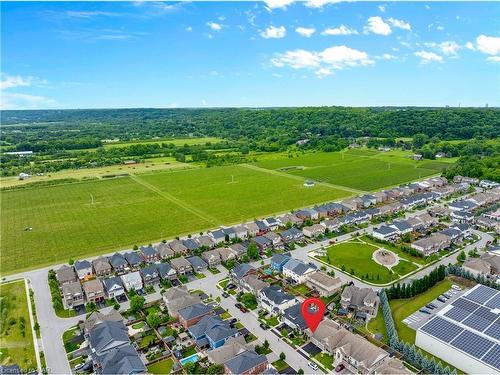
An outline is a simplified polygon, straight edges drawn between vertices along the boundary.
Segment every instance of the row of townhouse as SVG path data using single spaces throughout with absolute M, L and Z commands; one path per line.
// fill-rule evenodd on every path
M 477 276 L 482 275 L 495 280 L 500 284 L 500 255 L 490 252 L 486 252 L 478 258 L 470 258 L 464 262 L 462 267 L 466 270 Z
M 428 256 L 441 250 L 448 248 L 453 244 L 461 243 L 466 238 L 468 238 L 472 235 L 470 227 L 466 224 L 453 224 L 452 226 L 437 232 L 431 234 L 430 236 L 422 238 L 412 243 L 411 247 L 420 253 L 424 256 Z
M 472 195 L 466 199 L 457 200 L 449 204 L 448 207 L 450 211 L 450 216 L 453 221 L 463 223 L 472 223 L 475 219 L 474 211 L 478 209 L 486 207 L 496 203 L 500 200 L 500 186 L 496 186 L 491 189 L 486 191 L 477 193 Z
M 498 234 L 500 234 L 500 208 L 498 208 L 494 211 L 484 213 L 479 216 L 475 218 L 474 222 L 475 226 L 481 229 L 484 229 L 488 231 L 493 231 Z
M 424 231 L 438 223 L 437 219 L 428 213 L 422 213 L 422 214 L 403 220 L 394 220 L 392 223 L 384 224 L 377 228 L 373 229 L 372 234 L 375 238 L 382 240 L 391 241 L 395 240 L 405 234 L 413 232 L 420 232 Z

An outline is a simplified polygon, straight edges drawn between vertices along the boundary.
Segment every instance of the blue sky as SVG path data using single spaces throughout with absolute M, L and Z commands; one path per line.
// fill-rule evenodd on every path
M 270 0 L 266 2 L 8 2 L 1 2 L 2 108 L 22 109 L 41 108 L 204 107 L 237 106 L 298 106 L 331 105 L 360 106 L 401 105 L 438 106 L 498 106 L 500 101 L 500 3 L 455 2 L 344 2 L 321 0 L 294 2 L 287 0 Z

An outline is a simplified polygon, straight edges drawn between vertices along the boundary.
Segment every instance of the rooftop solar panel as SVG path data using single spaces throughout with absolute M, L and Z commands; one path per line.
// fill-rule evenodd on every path
M 498 315 L 490 310 L 489 308 L 483 306 L 478 308 L 475 312 L 465 319 L 462 323 L 469 327 L 482 332 L 487 328 L 497 319 Z
M 482 359 L 484 362 L 497 369 L 500 370 L 500 345 L 496 344 L 491 350 L 486 353 Z
M 460 308 L 458 307 L 453 307 L 443 315 L 458 322 L 460 322 L 466 318 L 471 314 L 471 312 Z
M 484 331 L 485 334 L 497 340 L 500 340 L 500 317 L 496 322 L 492 324 L 489 328 Z
M 465 330 L 451 342 L 451 345 L 479 359 L 489 350 L 496 344 L 492 341 L 476 334 L 470 331 Z
M 452 306 L 457 307 L 463 310 L 472 312 L 473 311 L 477 309 L 480 305 L 476 303 L 466 299 L 462 297 L 460 297 L 451 303 Z
M 487 301 L 498 293 L 495 289 L 481 285 L 464 297 L 472 301 L 474 301 L 483 304 L 487 302 Z
M 497 293 L 494 297 L 489 300 L 485 305 L 491 308 L 496 309 L 494 308 L 500 309 L 500 293 Z
M 440 317 L 436 316 L 421 327 L 422 331 L 427 333 L 432 336 L 445 342 L 449 342 L 459 335 L 463 330 L 463 329 L 455 324 Z

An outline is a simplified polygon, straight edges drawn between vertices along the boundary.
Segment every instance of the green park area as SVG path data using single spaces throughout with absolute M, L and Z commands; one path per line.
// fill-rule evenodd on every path
M 22 370 L 32 371 L 37 368 L 33 338 L 28 306 L 25 283 L 23 280 L 0 284 L 0 365 L 7 365 L 18 364 Z

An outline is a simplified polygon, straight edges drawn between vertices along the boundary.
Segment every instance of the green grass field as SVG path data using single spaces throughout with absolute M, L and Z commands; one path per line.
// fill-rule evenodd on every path
M 167 138 L 163 139 L 154 139 L 137 141 L 133 141 L 106 143 L 104 144 L 104 148 L 123 147 L 134 145 L 143 144 L 159 144 L 163 143 L 170 144 L 174 144 L 175 146 L 179 146 L 190 145 L 188 146 L 197 145 L 204 145 L 207 143 L 212 143 L 212 144 L 221 142 L 223 140 L 221 138 L 211 137 L 202 137 L 200 138 L 183 138 L 171 139 Z
M 450 161 L 426 161 L 418 162 L 411 160 L 409 152 L 395 151 L 384 153 L 366 149 L 354 149 L 343 152 L 323 153 L 324 152 L 301 154 L 291 157 L 281 154 L 281 156 L 273 158 L 265 157 L 255 163 L 258 167 L 277 170 L 299 176 L 333 184 L 368 191 L 375 190 L 385 187 L 399 184 L 439 173 L 448 165 Z
M 304 188 L 303 181 L 274 175 L 240 166 L 231 166 L 156 173 L 121 178 L 1 192 L 1 267 L 4 274 L 19 272 L 26 269 L 34 268 L 115 250 L 188 233 L 194 233 L 223 224 L 235 223 L 273 213 L 349 196 L 350 192 L 323 186 Z M 30 226 L 32 231 L 25 231 Z
M 170 374 L 170 372 L 172 368 L 174 363 L 172 358 L 167 358 L 148 366 L 148 372 L 151 374 L 157 375 L 162 374 Z
M 394 274 L 390 274 L 389 269 L 375 262 L 372 258 L 373 253 L 379 248 L 371 244 L 362 242 L 358 240 L 354 240 L 337 244 L 332 246 L 327 249 L 327 255 L 324 260 L 333 265 L 359 278 L 363 278 L 372 283 L 377 284 L 384 284 L 392 281 L 417 269 L 417 266 L 405 260 L 400 260 L 398 264 L 392 269 Z
M 17 364 L 24 370 L 32 370 L 37 368 L 33 339 L 28 307 L 25 284 L 24 280 L 1 284 L 0 285 L 0 364 L 4 365 Z

